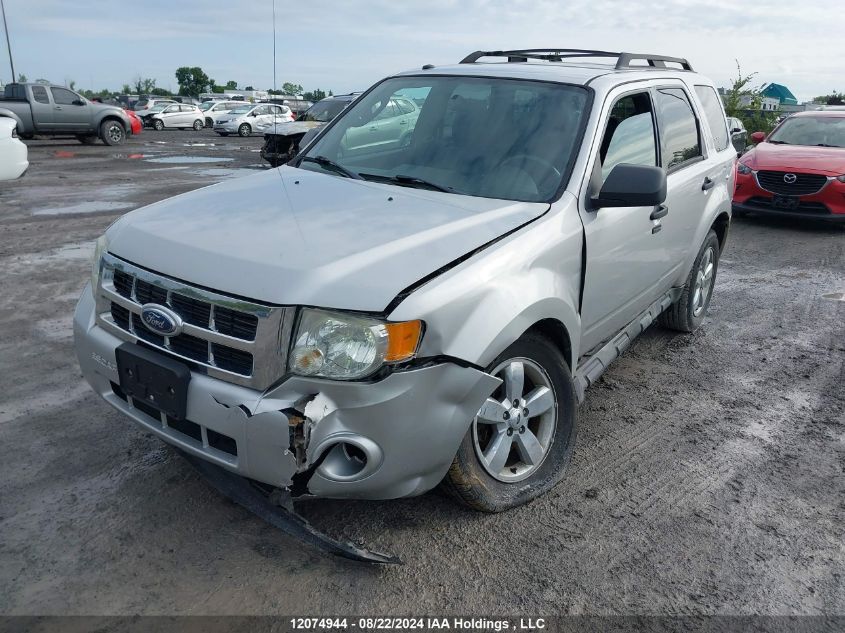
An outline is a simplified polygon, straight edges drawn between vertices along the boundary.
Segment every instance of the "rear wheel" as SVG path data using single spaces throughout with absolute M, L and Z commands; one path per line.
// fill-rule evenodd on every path
M 205 127 L 210 128 L 212 128 L 214 124 L 214 122 L 210 117 L 206 117 L 208 118 L 205 118 Z
M 482 406 L 463 440 L 443 483 L 443 487 L 460 502 L 474 509 L 489 512 L 499 512 L 522 504 L 552 489 L 562 478 L 573 449 L 577 427 L 577 406 L 573 382 L 564 357 L 550 341 L 538 335 L 528 334 L 512 345 L 491 364 L 488 372 L 503 380 L 501 384 Z
M 119 122 L 114 120 L 107 120 L 102 123 L 100 127 L 100 137 L 106 145 L 113 146 L 122 144 L 124 142 L 126 135 L 123 125 Z
M 247 137 L 251 134 L 252 130 L 251 125 L 244 123 L 239 126 L 238 131 L 239 136 L 243 137 Z
M 204 120 L 198 119 L 193 123 L 193 128 L 195 131 L 199 131 L 203 129 L 205 126 Z
M 161 131 L 163 130 L 165 126 L 163 122 L 159 119 L 157 119 L 156 121 L 155 119 L 153 126 L 156 131 Z
M 664 327 L 684 332 L 692 332 L 700 326 L 704 319 L 708 310 L 717 273 L 719 256 L 719 242 L 716 233 L 711 230 L 705 239 L 695 260 L 682 292 L 681 297 L 660 316 L 659 321 Z

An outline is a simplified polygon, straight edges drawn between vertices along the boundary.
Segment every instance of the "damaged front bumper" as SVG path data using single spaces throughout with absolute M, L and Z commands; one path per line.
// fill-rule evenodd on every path
M 188 390 L 186 421 L 169 421 L 121 392 L 114 350 L 124 342 L 95 324 L 95 304 L 89 287 L 85 289 L 75 312 L 74 327 L 77 354 L 84 377 L 102 398 L 150 432 L 188 453 L 242 476 L 299 495 L 332 498 L 387 499 L 418 495 L 436 486 L 446 473 L 476 411 L 501 381 L 477 369 L 444 363 L 394 373 L 375 383 L 345 382 L 293 377 L 263 393 L 192 371 Z

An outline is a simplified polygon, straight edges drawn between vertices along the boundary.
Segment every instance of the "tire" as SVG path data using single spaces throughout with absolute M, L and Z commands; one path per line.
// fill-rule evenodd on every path
M 101 123 L 99 136 L 106 145 L 113 146 L 122 144 L 126 138 L 126 133 L 121 123 L 114 120 L 108 120 Z
M 250 136 L 252 129 L 250 125 L 246 123 L 239 125 L 238 131 L 238 135 L 242 137 Z
M 577 432 L 577 401 L 573 381 L 566 361 L 558 349 L 545 337 L 528 333 L 513 344 L 491 363 L 488 371 L 508 378 L 490 397 L 469 427 L 441 487 L 459 502 L 477 511 L 500 512 L 521 505 L 552 489 L 561 480 L 572 453 Z M 524 412 L 530 408 L 533 394 L 544 388 L 547 395 L 541 400 L 533 400 L 537 406 L 550 405 L 539 415 L 528 413 L 527 423 Z M 518 391 L 521 397 L 519 407 L 506 408 Z M 520 390 L 516 365 L 522 365 L 524 388 Z M 492 453 L 488 462 L 482 455 Z M 498 444 L 503 450 L 493 450 Z M 528 458 L 531 452 L 536 457 Z
M 94 145 L 99 141 L 99 137 L 96 135 L 78 135 L 77 140 L 81 143 L 85 145 Z
M 153 122 L 153 128 L 157 131 L 161 131 L 163 130 L 165 126 L 163 122 L 159 119 Z
M 214 122 L 210 117 L 206 117 L 204 123 L 206 128 L 212 128 L 214 124 Z
M 670 306 L 659 318 L 659 323 L 667 328 L 683 332 L 693 332 L 701 325 L 707 313 L 716 279 L 719 257 L 719 242 L 716 233 L 711 230 L 707 235 L 694 262 L 680 297 L 677 302 Z
M 198 119 L 194 122 L 193 127 L 194 131 L 199 131 L 203 129 L 204 129 L 205 125 L 204 121 L 200 119 Z

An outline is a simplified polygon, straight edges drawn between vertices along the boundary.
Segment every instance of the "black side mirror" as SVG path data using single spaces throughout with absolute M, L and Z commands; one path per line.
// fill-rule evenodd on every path
M 741 132 L 741 129 L 739 128 L 733 128 L 732 130 L 731 128 L 731 133 L 737 133 Z
M 667 180 L 665 171 L 661 167 L 629 164 L 623 164 L 617 165 L 612 169 L 600 191 L 597 198 L 593 198 L 590 205 L 591 209 L 598 209 L 608 207 L 624 207 L 655 206 L 663 203 L 667 195 Z
M 79 106 L 84 106 L 85 104 L 85 102 L 80 99 L 75 99 L 74 101 L 73 99 L 72 105 Z

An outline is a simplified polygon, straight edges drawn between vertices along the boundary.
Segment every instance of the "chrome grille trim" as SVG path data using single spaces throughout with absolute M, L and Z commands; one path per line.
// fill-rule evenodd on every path
M 100 262 L 101 270 L 99 286 L 96 290 L 97 324 L 124 341 L 136 343 L 140 341 L 169 355 L 204 368 L 208 376 L 263 391 L 285 374 L 287 351 L 295 316 L 295 307 L 270 306 L 203 289 L 139 267 L 106 253 Z M 170 337 L 163 337 L 163 346 L 136 334 L 133 315 L 140 317 L 142 306 L 135 293 L 138 279 L 166 292 L 166 305 L 170 306 L 171 294 L 176 293 L 211 305 L 208 327 L 183 322 L 182 334 L 206 341 L 207 362 L 182 355 L 170 347 Z M 217 306 L 254 316 L 258 319 L 253 341 L 216 331 L 214 316 Z M 251 376 L 218 367 L 214 360 L 213 344 L 251 354 L 253 360 Z M 130 299 L 119 293 L 114 284 L 114 271 L 119 271 L 133 277 Z M 110 311 L 113 303 L 129 311 L 128 330 L 115 322 Z
M 834 178 L 815 173 L 793 172 L 766 170 L 757 170 L 753 172 L 756 183 L 760 189 L 778 195 L 800 197 L 819 194 Z M 786 173 L 794 173 L 798 179 L 794 184 L 787 184 L 782 179 Z M 802 178 L 811 182 L 801 182 Z M 761 174 L 764 180 L 761 182 Z

